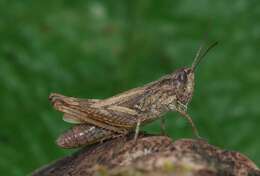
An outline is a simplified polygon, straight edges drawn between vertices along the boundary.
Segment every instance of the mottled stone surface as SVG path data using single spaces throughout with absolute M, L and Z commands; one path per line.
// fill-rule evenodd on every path
M 142 135 L 135 144 L 131 137 L 124 137 L 107 141 L 103 143 L 84 148 L 72 155 L 61 159 L 49 165 L 37 170 L 32 174 L 35 176 L 58 176 L 71 175 L 75 176 L 94 175 L 109 175 L 113 176 L 134 175 L 167 175 L 190 176 L 215 176 L 219 175 L 228 176 L 243 176 L 247 175 L 252 176 L 260 176 L 260 171 L 254 163 L 245 156 L 237 152 L 223 150 L 209 144 L 205 141 L 192 139 L 182 139 L 174 141 L 168 137 L 162 136 L 146 136 Z

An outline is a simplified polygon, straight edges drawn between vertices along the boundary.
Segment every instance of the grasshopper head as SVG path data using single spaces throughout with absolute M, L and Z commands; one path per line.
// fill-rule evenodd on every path
M 174 74 L 174 83 L 175 91 L 177 98 L 178 101 L 184 105 L 187 105 L 190 101 L 192 97 L 194 88 L 194 70 L 191 68 L 181 68 L 183 69 L 178 69 Z
M 176 90 L 175 92 L 177 97 L 177 99 L 181 104 L 186 105 L 190 102 L 193 94 L 194 86 L 194 77 L 196 69 L 199 64 L 208 51 L 218 43 L 216 42 L 215 42 L 210 45 L 203 51 L 202 52 L 202 47 L 200 47 L 193 62 L 191 67 L 179 69 L 173 73 L 173 77 Z

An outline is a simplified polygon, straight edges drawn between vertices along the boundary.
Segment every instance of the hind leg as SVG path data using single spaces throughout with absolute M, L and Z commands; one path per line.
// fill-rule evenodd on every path
M 138 137 L 140 129 L 140 120 L 138 120 L 135 130 L 135 134 L 134 138 L 135 144 Z
M 166 130 L 165 119 L 163 116 L 160 120 L 160 125 L 161 135 L 166 135 Z

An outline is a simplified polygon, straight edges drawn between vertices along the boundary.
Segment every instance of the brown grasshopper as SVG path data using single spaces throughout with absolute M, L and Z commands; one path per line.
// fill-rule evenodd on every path
M 218 43 L 214 42 L 202 52 L 203 46 L 200 47 L 193 62 L 191 67 L 182 68 L 153 82 L 147 84 L 142 87 L 135 88 L 112 97 L 103 100 L 91 99 L 81 99 L 72 97 L 68 97 L 55 93 L 50 94 L 49 98 L 55 109 L 64 113 L 64 120 L 71 123 L 83 124 L 72 127 L 72 129 L 60 136 L 57 142 L 59 146 L 66 148 L 71 148 L 94 143 L 106 139 L 127 134 L 135 129 L 136 129 L 135 140 L 139 130 L 139 126 L 155 120 L 161 117 L 168 111 L 176 111 L 186 118 L 191 125 L 194 133 L 198 138 L 199 136 L 198 131 L 190 116 L 187 113 L 187 107 L 192 98 L 194 87 L 194 74 L 197 67 L 208 51 Z

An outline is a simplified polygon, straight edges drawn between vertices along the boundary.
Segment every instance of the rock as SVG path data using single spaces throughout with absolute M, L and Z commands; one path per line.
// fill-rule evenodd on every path
M 155 136 L 141 135 L 136 142 L 133 140 L 132 136 L 123 137 L 111 140 L 98 144 L 86 147 L 68 157 L 63 158 L 49 165 L 35 171 L 32 175 L 35 176 L 63 176 L 67 175 L 80 176 L 102 175 L 107 176 L 128 176 L 133 175 L 148 176 L 166 176 L 170 175 L 177 176 L 254 176 L 260 176 L 260 171 L 254 163 L 245 156 L 237 152 L 223 150 L 209 144 L 205 141 L 192 139 L 182 139 L 175 141 L 168 137 L 164 136 Z

